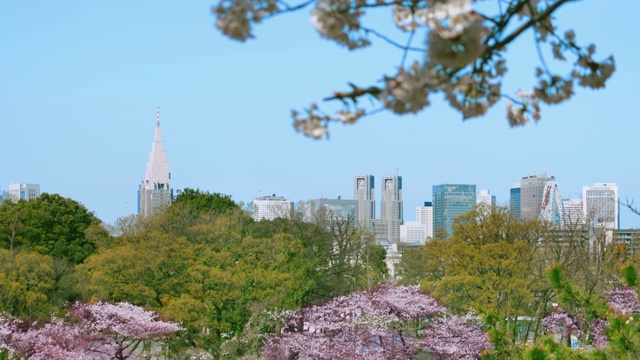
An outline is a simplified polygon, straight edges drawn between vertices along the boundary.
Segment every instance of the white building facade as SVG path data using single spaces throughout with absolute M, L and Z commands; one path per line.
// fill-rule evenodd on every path
M 272 220 L 278 218 L 290 218 L 293 210 L 293 202 L 289 201 L 283 197 L 274 195 L 270 196 L 261 196 L 253 200 L 253 212 L 252 216 L 255 221 L 266 220 Z
M 406 223 L 400 226 L 400 238 L 401 242 L 412 244 L 416 244 L 423 245 L 427 238 L 427 226 L 418 222 L 411 222 L 407 221 Z
M 9 199 L 14 202 L 18 202 L 20 200 L 31 200 L 36 198 L 40 196 L 40 184 L 16 183 L 9 183 Z
M 610 229 L 619 229 L 619 201 L 618 188 L 615 183 L 596 183 L 592 186 L 587 186 L 583 187 L 583 212 L 586 222 L 594 226 L 603 227 Z
M 433 206 L 432 202 L 424 202 L 423 206 L 416 207 L 416 221 L 421 224 L 425 226 L 426 238 L 433 238 Z
M 375 199 L 374 194 L 375 188 L 373 175 L 356 175 L 354 178 L 354 199 L 357 203 L 357 215 L 358 213 L 357 221 L 360 227 L 367 228 L 373 228 L 373 221 L 376 215 L 375 210 Z
M 386 221 L 388 225 L 388 229 L 387 238 L 389 242 L 396 242 L 400 241 L 400 226 L 403 222 L 403 211 L 402 188 L 402 177 L 397 175 L 386 175 L 382 177 L 381 217 L 381 220 Z

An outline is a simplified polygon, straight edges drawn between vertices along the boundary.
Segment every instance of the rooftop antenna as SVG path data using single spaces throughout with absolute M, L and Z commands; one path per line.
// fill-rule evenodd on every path
M 534 178 L 536 175 L 536 170 L 534 167 L 533 174 Z
M 399 171 L 397 167 L 396 168 L 396 176 L 400 175 L 399 174 Z
M 157 109 L 157 127 L 160 127 L 160 110 L 158 106 Z

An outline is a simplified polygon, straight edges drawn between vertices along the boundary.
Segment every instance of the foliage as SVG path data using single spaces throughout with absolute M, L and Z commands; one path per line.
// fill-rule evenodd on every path
M 469 0 L 407 0 L 397 1 L 363 0 L 313 0 L 290 4 L 273 0 L 253 0 L 241 1 L 219 0 L 213 8 L 217 27 L 227 36 L 235 40 L 244 41 L 253 37 L 253 25 L 277 15 L 311 7 L 311 22 L 321 36 L 351 50 L 364 48 L 373 44 L 373 38 L 381 39 L 402 51 L 402 59 L 396 74 L 382 76 L 380 85 L 362 87 L 349 83 L 351 90 L 337 91 L 324 100 L 338 100 L 343 107 L 333 115 L 326 114 L 314 104 L 303 110 L 303 114 L 293 111 L 294 126 L 296 130 L 314 138 L 328 137 L 327 125 L 333 122 L 352 124 L 365 115 L 386 109 L 398 114 L 416 113 L 430 105 L 430 96 L 439 93 L 466 119 L 482 115 L 502 97 L 508 97 L 507 118 L 511 126 L 521 126 L 532 118 L 537 122 L 540 118 L 540 101 L 549 104 L 557 104 L 570 98 L 574 92 L 574 83 L 582 87 L 597 89 L 602 88 L 615 70 L 613 55 L 602 61 L 595 60 L 596 45 L 580 45 L 573 30 L 561 31 L 554 16 L 558 10 L 571 0 L 514 0 L 491 3 Z M 534 70 L 538 82 L 530 91 L 520 91 L 513 97 L 503 94 L 501 89 L 504 76 L 507 72 L 506 51 L 509 46 L 530 30 L 533 34 L 541 65 Z M 366 25 L 366 13 L 386 11 L 391 12 L 390 17 L 399 31 L 395 35 L 383 34 L 379 24 L 375 27 Z M 551 69 L 544 57 L 543 47 L 559 62 L 571 59 L 574 68 L 565 75 Z M 362 98 L 369 98 L 374 105 L 371 110 L 363 104 Z M 405 41 L 390 40 L 395 36 L 404 37 Z M 406 64 L 411 59 L 418 59 L 412 64 Z
M 223 214 L 230 210 L 239 208 L 232 200 L 230 196 L 217 193 L 209 194 L 211 193 L 197 189 L 186 188 L 182 190 L 179 190 L 173 204 L 187 204 L 199 212 L 212 212 L 216 214 Z
M 56 194 L 43 193 L 38 198 L 27 201 L 22 200 L 17 203 L 5 202 L 0 206 L 0 234 L 5 234 L 0 240 L 0 246 L 9 249 L 17 247 L 26 247 L 41 254 L 63 259 L 75 264 L 80 263 L 87 257 L 95 252 L 95 242 L 87 238 L 85 232 L 91 225 L 99 225 L 100 221 L 80 203 Z
M 16 252 L 0 249 L 0 313 L 4 312 L 16 316 L 31 319 L 43 319 L 60 312 L 67 302 L 75 299 L 75 278 L 70 267 L 66 262 L 55 260 L 49 256 L 43 255 L 25 250 Z
M 420 255 L 412 254 L 407 258 L 403 258 L 400 265 L 402 272 L 411 274 L 406 281 L 411 282 L 420 281 L 423 290 L 434 295 L 455 313 L 466 313 L 470 307 L 482 315 L 494 314 L 500 316 L 528 315 L 532 312 L 530 306 L 534 297 L 533 291 L 538 279 L 529 277 L 533 267 L 533 249 L 526 235 L 527 227 L 515 221 L 506 209 L 481 207 L 455 219 L 453 227 L 454 233 L 451 238 L 444 240 L 434 240 L 427 243 L 419 250 Z

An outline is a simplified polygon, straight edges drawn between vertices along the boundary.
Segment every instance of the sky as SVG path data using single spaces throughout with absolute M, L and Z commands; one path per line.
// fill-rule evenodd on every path
M 506 99 L 500 102 L 483 117 L 466 121 L 437 95 L 431 97 L 432 105 L 420 114 L 404 116 L 382 113 L 362 119 L 355 125 L 332 125 L 330 140 L 312 140 L 294 132 L 290 114 L 339 90 L 347 90 L 347 81 L 366 86 L 396 72 L 402 53 L 375 37 L 373 47 L 353 52 L 321 38 L 310 25 L 308 10 L 272 18 L 254 28 L 255 38 L 243 44 L 224 37 L 215 27 L 211 8 L 215 1 L 32 1 L 4 0 L 0 2 L 0 171 L 0 191 L 8 190 L 9 183 L 38 183 L 42 192 L 56 193 L 80 202 L 107 224 L 137 211 L 137 189 L 143 177 L 153 141 L 157 106 L 161 113 L 161 125 L 174 189 L 193 188 L 230 195 L 234 201 L 247 203 L 259 195 L 279 194 L 295 202 L 321 197 L 353 198 L 353 176 L 360 174 L 375 175 L 377 188 L 383 175 L 397 173 L 402 176 L 405 221 L 415 220 L 415 208 L 432 198 L 432 185 L 447 183 L 468 183 L 496 194 L 498 205 L 508 205 L 509 189 L 523 177 L 546 172 L 556 178 L 563 198 L 580 198 L 583 187 L 598 182 L 616 182 L 621 200 L 634 200 L 640 206 L 640 171 L 637 165 L 639 129 L 637 87 L 640 82 L 640 48 L 637 44 L 639 2 L 590 0 L 567 4 L 555 15 L 561 31 L 574 28 L 579 44 L 596 43 L 598 60 L 614 54 L 617 70 L 602 91 L 577 88 L 574 98 L 557 106 L 542 106 L 542 121 L 511 129 L 505 118 Z M 520 41 L 507 48 L 507 71 L 502 90 L 509 95 L 535 85 L 534 70 L 539 60 L 529 32 Z M 395 35 L 389 13 L 373 14 L 365 22 Z M 621 208 L 622 228 L 640 227 L 640 217 Z M 550 67 L 566 72 L 566 65 L 555 66 L 548 56 Z

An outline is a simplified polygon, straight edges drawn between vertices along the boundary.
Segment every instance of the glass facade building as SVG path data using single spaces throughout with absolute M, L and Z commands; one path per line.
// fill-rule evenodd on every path
M 451 237 L 452 233 L 452 226 L 454 218 L 464 214 L 472 210 L 476 204 L 476 185 L 462 184 L 442 184 L 433 186 L 433 204 L 434 208 L 433 223 L 434 231 L 439 228 L 446 230 Z

